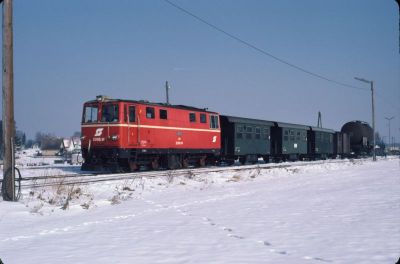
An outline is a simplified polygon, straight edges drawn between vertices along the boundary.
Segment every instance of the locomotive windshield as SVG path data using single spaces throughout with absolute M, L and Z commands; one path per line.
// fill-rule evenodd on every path
M 119 112 L 118 105 L 112 104 L 105 104 L 107 105 L 103 105 L 102 112 L 102 116 L 101 121 L 104 122 L 118 122 L 119 120 Z
M 83 122 L 86 123 L 97 122 L 98 120 L 98 106 L 86 106 L 84 112 L 83 118 Z

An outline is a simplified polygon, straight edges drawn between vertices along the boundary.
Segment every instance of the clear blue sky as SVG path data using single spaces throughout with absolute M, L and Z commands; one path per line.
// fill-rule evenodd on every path
M 138 99 L 165 101 L 164 82 L 168 80 L 172 87 L 170 95 L 172 103 L 205 107 L 226 114 L 313 125 L 317 124 L 317 112 L 321 110 L 323 126 L 339 130 L 344 123 L 351 120 L 371 121 L 370 92 L 342 87 L 313 77 L 273 60 L 214 30 L 172 7 L 162 0 L 121 0 L 117 1 L 89 0 L 56 1 L 52 0 L 27 1 L 14 0 L 15 112 L 18 129 L 25 131 L 30 139 L 38 131 L 47 132 L 66 137 L 79 130 L 83 102 L 93 99 L 100 93 L 115 98 Z M 368 89 L 369 85 L 353 80 L 354 75 L 375 81 L 377 94 L 376 107 L 377 130 L 387 138 L 388 130 L 385 116 L 396 116 L 392 123 L 392 133 L 400 140 L 400 71 L 398 6 L 394 0 L 350 0 L 324 1 L 318 0 L 290 1 L 244 0 L 194 1 L 172 0 L 176 3 L 212 23 L 256 46 L 294 64 L 332 79 Z

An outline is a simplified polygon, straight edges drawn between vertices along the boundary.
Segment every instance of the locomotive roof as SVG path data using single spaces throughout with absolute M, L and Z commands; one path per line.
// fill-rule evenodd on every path
M 104 100 L 93 100 L 85 102 L 85 104 L 88 103 L 108 102 L 126 102 L 140 104 L 155 106 L 172 108 L 193 111 L 205 112 L 209 113 L 213 113 L 217 114 L 217 112 L 207 110 L 207 108 L 199 108 L 191 106 L 181 105 L 174 105 L 163 103 L 150 102 L 145 100 L 137 100 L 117 99 L 106 99 Z

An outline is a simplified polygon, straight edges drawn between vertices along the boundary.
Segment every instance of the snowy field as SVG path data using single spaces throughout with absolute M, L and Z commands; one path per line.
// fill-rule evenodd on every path
M 371 161 L 353 161 L 286 168 L 263 169 L 257 168 L 243 172 L 227 172 L 192 174 L 176 177 L 165 177 L 106 182 L 79 186 L 64 186 L 61 181 L 53 187 L 24 189 L 20 202 L 14 203 L 0 201 L 0 259 L 6 264 L 17 263 L 246 263 L 396 263 L 400 255 L 400 159 L 382 159 L 375 163 Z

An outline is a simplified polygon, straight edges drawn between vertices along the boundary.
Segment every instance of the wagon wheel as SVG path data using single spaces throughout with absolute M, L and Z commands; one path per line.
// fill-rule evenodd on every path
M 199 161 L 199 166 L 202 167 L 206 166 L 206 156 L 204 156 L 200 158 Z
M 138 162 L 133 161 L 129 161 L 129 167 L 130 171 L 135 171 L 139 169 L 139 167 L 137 163 Z
M 182 161 L 182 166 L 183 168 L 187 168 L 189 165 L 189 158 L 188 157 L 184 157 Z
M 154 171 L 155 170 L 159 169 L 159 158 L 157 157 L 155 158 L 151 161 L 151 167 Z

